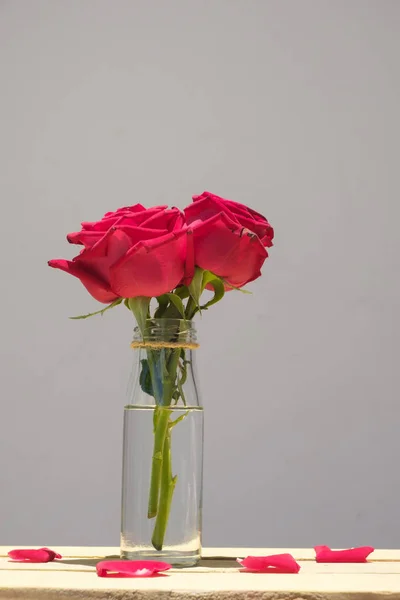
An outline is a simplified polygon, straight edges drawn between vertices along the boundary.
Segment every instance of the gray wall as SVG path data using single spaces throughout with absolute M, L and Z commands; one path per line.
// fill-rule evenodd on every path
M 133 324 L 127 311 L 118 309 L 102 318 L 72 323 L 66 316 L 92 311 L 97 306 L 77 280 L 47 268 L 46 259 L 74 255 L 63 236 L 78 227 L 80 221 L 97 219 L 106 211 L 131 203 L 186 205 L 192 194 L 207 189 L 249 204 L 267 215 L 276 229 L 276 241 L 262 279 L 252 284 L 253 296 L 233 293 L 207 313 L 198 327 L 200 332 L 199 375 L 206 411 L 204 541 L 206 545 L 309 546 L 313 544 L 399 546 L 399 322 L 399 277 L 400 1 L 392 0 L 0 0 L 0 99 L 1 297 L 0 544 L 118 544 L 122 410 L 131 361 L 129 345 Z

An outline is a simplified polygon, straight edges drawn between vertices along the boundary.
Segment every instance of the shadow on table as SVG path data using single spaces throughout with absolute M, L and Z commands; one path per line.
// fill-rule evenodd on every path
M 231 558 L 202 558 L 197 566 L 202 568 L 217 569 L 221 568 L 222 569 L 238 568 L 238 564 L 236 560 Z M 59 563 L 86 566 L 91 566 L 95 567 L 98 562 L 105 560 L 121 560 L 120 555 L 111 555 L 109 556 L 94 558 L 77 558 L 63 559 L 56 561 Z M 191 569 L 196 568 L 196 567 L 191 567 Z
M 100 561 L 109 560 L 121 560 L 120 555 L 112 555 L 108 556 L 95 558 L 71 558 L 58 560 L 57 563 L 74 565 L 87 566 L 91 566 L 95 567 Z

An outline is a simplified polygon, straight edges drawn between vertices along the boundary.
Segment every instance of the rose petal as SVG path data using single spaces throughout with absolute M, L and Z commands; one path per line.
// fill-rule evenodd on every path
M 49 266 L 63 270 L 79 278 L 82 283 L 93 297 L 97 300 L 104 303 L 108 303 L 118 298 L 112 291 L 109 284 L 109 273 L 110 265 L 117 260 L 128 250 L 131 245 L 130 238 L 122 231 L 112 227 L 91 247 L 84 248 L 72 261 L 62 260 L 53 260 L 48 262 Z
M 69 243 L 74 244 L 83 245 L 87 248 L 91 247 L 99 241 L 103 236 L 105 232 L 97 231 L 87 231 L 83 230 L 79 232 L 72 232 L 67 235 L 67 239 Z
M 141 212 L 146 211 L 146 208 L 142 205 L 138 203 L 138 204 L 126 207 L 122 207 L 114 211 L 109 212 L 105 213 L 104 217 L 108 217 L 113 215 L 116 214 L 127 214 Z
M 232 220 L 256 234 L 260 239 L 264 246 L 269 247 L 273 245 L 272 241 L 274 237 L 274 230 L 263 215 L 248 207 L 240 203 L 231 200 L 225 199 L 209 192 L 205 191 L 201 195 L 193 196 L 193 204 L 184 209 L 188 224 L 198 219 L 205 220 L 222 211 Z
M 172 566 L 170 564 L 163 562 L 155 561 L 115 560 L 117 561 L 102 561 L 96 564 L 97 575 L 100 577 L 113 577 L 117 576 L 128 577 L 149 577 L 163 571 L 169 570 Z
M 98 277 L 109 286 L 110 278 L 110 268 L 115 263 L 140 241 L 159 238 L 159 233 L 155 230 L 145 229 L 134 227 L 127 227 L 116 225 L 108 230 L 97 243 L 90 248 L 85 249 L 72 260 L 82 266 L 84 270 Z
M 190 228 L 187 232 L 187 238 L 186 257 L 184 271 L 184 275 L 183 284 L 189 286 L 193 278 L 195 270 L 194 240 L 193 232 Z
M 141 223 L 141 227 L 144 227 L 154 229 L 158 229 L 170 231 L 179 230 L 183 227 L 185 221 L 183 213 L 177 208 L 172 208 L 159 211 L 151 215 L 147 215 L 147 218 Z
M 62 555 L 46 547 L 45 547 L 41 549 L 49 552 L 52 556 L 53 557 L 52 560 L 57 559 L 61 559 L 62 557 Z
M 128 207 L 119 209 L 114 212 L 110 212 L 105 215 L 101 221 L 93 222 L 85 222 L 80 225 L 85 229 L 107 232 L 108 228 L 117 222 L 117 221 L 128 225 L 139 226 L 153 215 L 163 211 L 168 208 L 167 205 L 151 207 L 147 209 L 140 205 L 136 205 L 142 208 L 139 210 L 130 210 L 136 207 Z
M 139 204 L 129 207 L 124 207 L 112 212 L 107 212 L 100 221 L 88 222 L 82 222 L 81 227 L 87 231 L 100 231 L 105 232 L 118 220 L 122 218 L 129 219 L 133 219 L 135 223 L 142 218 L 140 214 L 145 214 L 149 211 L 147 209 Z
M 145 240 L 140 242 L 133 247 L 119 260 L 110 267 L 110 277 L 111 289 L 121 297 L 128 298 L 137 296 L 156 297 L 173 289 L 181 283 L 184 277 L 186 253 L 187 231 L 183 229 L 179 232 L 174 232 L 152 240 Z
M 12 559 L 19 562 L 45 563 L 53 561 L 56 557 L 58 559 L 63 557 L 61 555 L 50 549 L 46 548 L 42 548 L 40 549 L 18 549 L 12 550 L 8 552 L 8 556 Z
M 236 217 L 228 208 L 225 204 L 222 198 L 211 194 L 211 195 L 194 196 L 193 198 L 194 202 L 186 207 L 184 210 L 187 223 L 191 225 L 195 222 L 202 221 L 204 222 L 218 214 L 223 213 L 227 215 L 230 219 L 238 225 L 241 223 L 236 218 Z
M 48 262 L 49 267 L 57 268 L 71 274 L 79 279 L 93 297 L 100 302 L 107 304 L 115 300 L 119 297 L 111 291 L 107 283 L 92 273 L 88 272 L 83 266 L 76 262 L 62 259 L 55 259 Z
M 374 548 L 369 546 L 352 548 L 343 550 L 332 550 L 327 546 L 316 546 L 314 549 L 316 553 L 316 562 L 329 563 L 337 562 L 348 563 L 362 563 L 367 561 L 367 557 L 374 551 Z
M 152 239 L 159 238 L 164 235 L 168 235 L 169 233 L 168 229 L 160 230 L 162 229 L 153 229 L 142 226 L 139 227 L 122 224 L 117 224 L 114 229 L 118 231 L 123 231 L 129 237 L 130 241 L 130 247 L 134 246 L 137 243 L 144 240 L 148 240 Z
M 300 571 L 300 566 L 291 554 L 276 554 L 278 555 L 262 556 L 249 556 L 243 559 L 236 559 L 247 571 L 252 572 L 297 573 Z

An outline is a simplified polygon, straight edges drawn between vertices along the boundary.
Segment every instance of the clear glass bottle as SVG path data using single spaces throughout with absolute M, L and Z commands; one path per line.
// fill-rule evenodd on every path
M 122 500 L 121 535 L 121 557 L 129 559 L 162 560 L 176 566 L 193 566 L 199 561 L 201 550 L 202 474 L 203 464 L 203 412 L 199 399 L 195 376 L 196 332 L 192 322 L 174 319 L 151 319 L 146 322 L 144 332 L 135 327 L 132 345 L 135 355 L 134 368 L 129 387 L 129 399 L 124 411 Z

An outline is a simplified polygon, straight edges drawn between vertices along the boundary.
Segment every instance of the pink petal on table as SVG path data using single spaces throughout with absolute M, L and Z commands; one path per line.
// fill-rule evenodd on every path
M 12 550 L 8 552 L 8 556 L 15 561 L 24 562 L 41 563 L 52 562 L 55 558 L 59 559 L 63 557 L 61 555 L 48 548 L 41 548 L 39 549 L 18 549 Z
M 276 554 L 278 555 L 262 556 L 249 556 L 243 559 L 236 559 L 248 572 L 273 573 L 298 573 L 300 569 L 300 565 L 295 560 L 291 554 Z
M 62 559 L 62 555 L 46 547 L 45 547 L 40 550 L 44 550 L 48 552 L 52 556 L 51 560 L 58 559 Z
M 118 560 L 114 560 L 112 561 L 102 561 L 96 564 L 97 575 L 100 577 L 113 577 L 117 576 L 124 577 L 150 577 L 158 574 L 159 572 L 169 570 L 172 566 L 169 564 L 164 562 L 152 561 Z
M 344 550 L 332 550 L 327 546 L 316 546 L 314 549 L 316 553 L 316 562 L 323 563 L 363 563 L 367 561 L 367 557 L 374 551 L 374 548 L 370 546 L 352 548 Z

